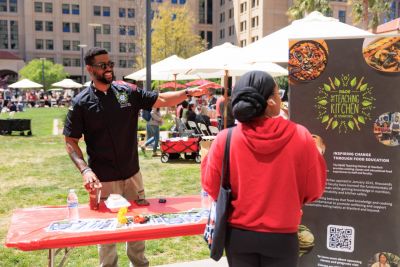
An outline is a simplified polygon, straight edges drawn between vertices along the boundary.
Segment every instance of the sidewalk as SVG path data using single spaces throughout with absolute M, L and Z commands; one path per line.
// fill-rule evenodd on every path
M 156 266 L 154 267 L 228 267 L 228 265 L 226 257 L 223 257 L 217 262 L 211 259 L 202 260 L 187 262 L 177 263 L 164 265 Z

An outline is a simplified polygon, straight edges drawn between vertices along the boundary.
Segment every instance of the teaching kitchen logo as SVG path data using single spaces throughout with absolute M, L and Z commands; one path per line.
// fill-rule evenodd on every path
M 336 130 L 340 133 L 346 133 L 350 131 L 360 131 L 367 121 L 371 121 L 371 111 L 375 108 L 374 103 L 375 99 L 372 95 L 373 91 L 373 87 L 368 84 L 364 77 L 354 77 L 348 74 L 343 74 L 337 77 L 329 77 L 327 82 L 318 87 L 318 94 L 315 99 L 316 100 L 317 118 L 324 125 L 326 130 Z

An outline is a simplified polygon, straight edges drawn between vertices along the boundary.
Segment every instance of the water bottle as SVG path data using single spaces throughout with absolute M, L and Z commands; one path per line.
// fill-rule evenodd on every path
M 69 221 L 75 221 L 79 220 L 78 200 L 78 196 L 76 194 L 74 189 L 70 189 L 67 198 L 68 217 Z
M 208 193 L 203 189 L 201 191 L 201 207 L 205 209 L 208 209 L 210 206 L 210 201 Z

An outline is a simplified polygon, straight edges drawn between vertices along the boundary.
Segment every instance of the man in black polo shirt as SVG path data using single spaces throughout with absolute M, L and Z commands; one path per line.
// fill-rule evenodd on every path
M 199 96 L 206 93 L 207 89 L 187 89 L 183 91 L 168 92 L 159 94 L 152 91 L 145 91 L 132 85 L 113 83 L 114 75 L 113 71 L 114 63 L 110 60 L 107 50 L 95 47 L 88 50 L 85 56 L 86 69 L 92 77 L 92 83 L 74 98 L 66 119 L 64 130 L 66 149 L 70 157 L 82 175 L 85 188 L 89 192 L 101 187 L 101 197 L 106 198 L 112 193 L 120 194 L 129 200 L 138 200 L 144 192 L 141 175 L 139 167 L 137 143 L 137 128 L 138 116 L 140 109 L 146 109 L 176 105 L 184 100 L 189 96 Z M 145 245 L 144 241 L 127 242 L 127 253 L 132 265 L 136 267 L 149 266 L 149 262 L 144 255 Z M 117 259 L 116 244 L 99 245 L 100 266 L 117 266 Z M 88 165 L 86 162 L 78 143 L 83 134 L 88 156 Z

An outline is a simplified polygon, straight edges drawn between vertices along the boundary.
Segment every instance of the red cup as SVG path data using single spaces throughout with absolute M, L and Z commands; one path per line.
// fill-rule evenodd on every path
M 99 208 L 99 204 L 98 199 L 99 201 L 98 190 L 96 189 L 89 191 L 89 201 L 90 209 L 93 210 L 98 210 Z

